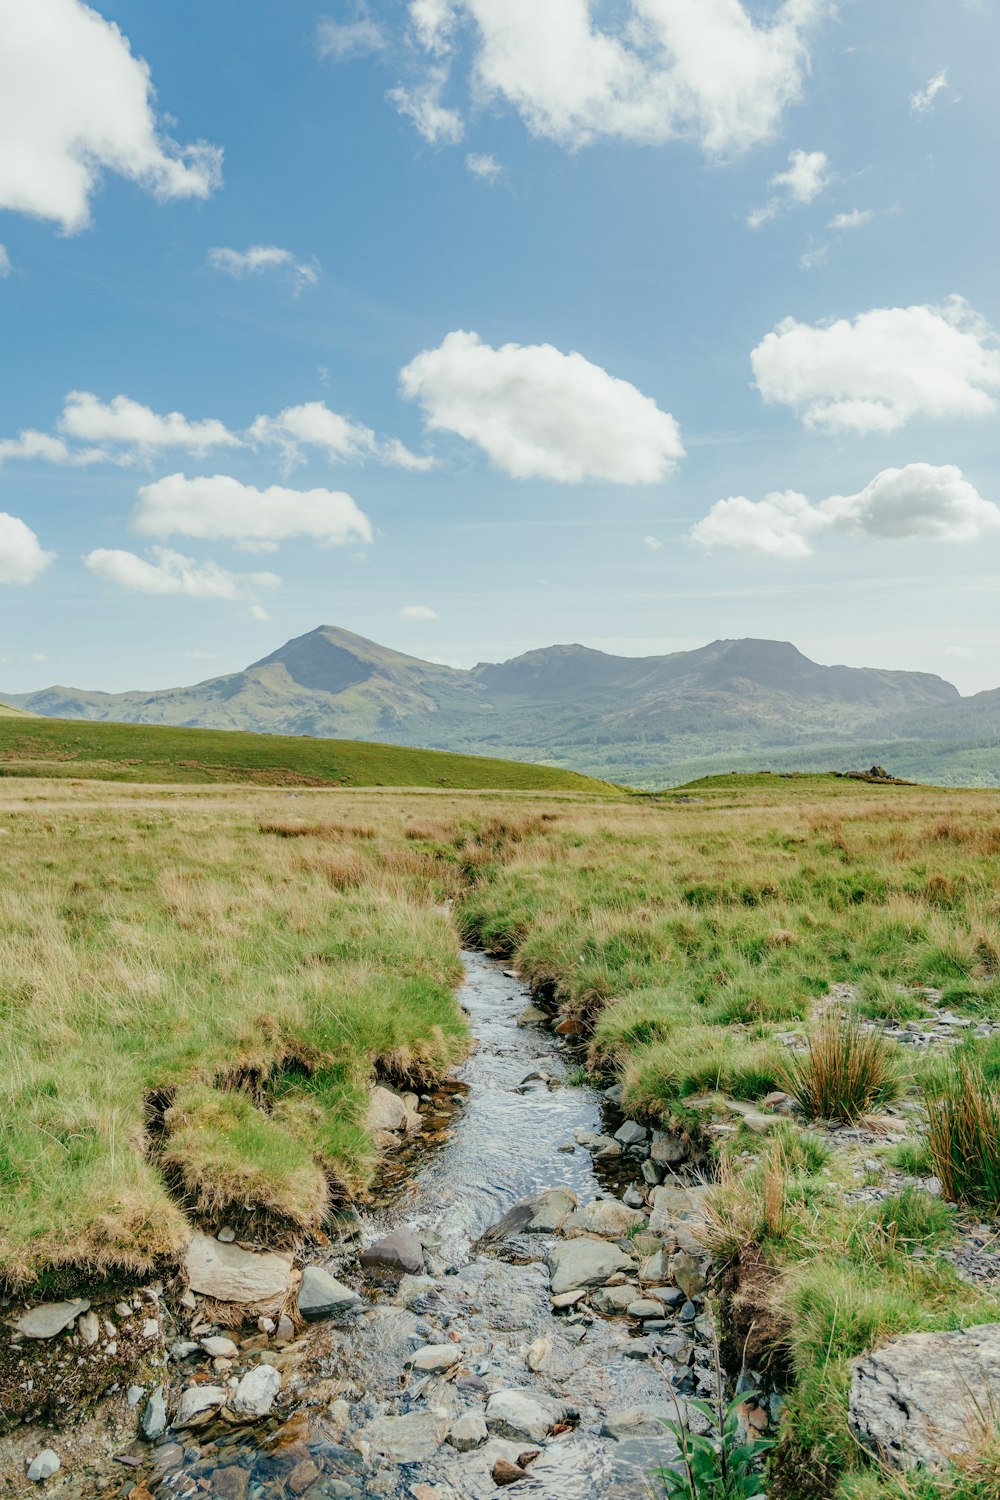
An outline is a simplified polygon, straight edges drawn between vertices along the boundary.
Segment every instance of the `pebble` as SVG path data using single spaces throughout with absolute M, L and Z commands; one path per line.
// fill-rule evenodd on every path
M 41 1451 L 32 1461 L 27 1470 L 27 1479 L 33 1483 L 43 1483 L 55 1475 L 61 1469 L 61 1462 L 57 1453 L 51 1447 Z

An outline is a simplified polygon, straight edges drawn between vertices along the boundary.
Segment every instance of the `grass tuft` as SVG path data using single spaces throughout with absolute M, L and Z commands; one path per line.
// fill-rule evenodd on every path
M 924 1090 L 929 1122 L 927 1150 L 947 1198 L 993 1213 L 1000 1211 L 1000 1097 L 980 1068 L 970 1061 L 962 1060 L 951 1069 L 928 1082 Z
M 889 1046 L 878 1033 L 865 1030 L 854 1020 L 842 1024 L 834 1014 L 828 1014 L 810 1036 L 808 1055 L 786 1062 L 782 1084 L 810 1117 L 850 1121 L 873 1109 L 893 1102 L 901 1092 L 902 1080 L 899 1065 Z

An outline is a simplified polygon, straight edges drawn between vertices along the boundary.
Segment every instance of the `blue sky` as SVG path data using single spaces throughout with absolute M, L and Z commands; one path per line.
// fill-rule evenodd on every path
M 0 692 L 60 683 L 114 689 L 173 685 L 237 669 L 318 623 L 334 623 L 419 655 L 466 665 L 563 640 L 639 655 L 748 635 L 790 639 L 819 661 L 936 670 L 968 692 L 998 685 L 1000 302 L 996 265 L 999 8 L 954 0 L 806 0 L 740 5 L 737 0 L 425 0 L 364 5 L 113 0 L 0 0 L 0 613 Z

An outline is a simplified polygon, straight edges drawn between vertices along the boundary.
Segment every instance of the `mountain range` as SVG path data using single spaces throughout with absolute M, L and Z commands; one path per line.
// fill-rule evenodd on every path
M 180 688 L 112 694 L 57 686 L 30 694 L 0 696 L 30 713 L 59 718 L 180 725 L 381 741 L 547 762 L 634 784 L 659 785 L 718 769 L 849 769 L 876 759 L 898 774 L 956 784 L 1000 785 L 1000 689 L 963 698 L 953 685 L 934 674 L 815 664 L 790 643 L 755 639 L 721 640 L 694 650 L 650 657 L 618 657 L 579 645 L 557 645 L 465 670 L 420 660 L 333 626 L 320 626 L 239 672 Z

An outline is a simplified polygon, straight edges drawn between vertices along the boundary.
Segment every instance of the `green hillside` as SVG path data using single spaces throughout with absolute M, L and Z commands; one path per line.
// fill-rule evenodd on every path
M 0 718 L 15 718 L 24 719 L 32 716 L 22 709 L 14 707 L 4 702 L 0 701 Z
M 90 723 L 18 716 L 0 718 L 0 776 L 50 776 L 135 782 L 239 782 L 266 785 L 325 787 L 374 786 L 581 792 L 617 795 L 617 789 L 568 770 L 491 758 L 354 741 L 129 724 Z

